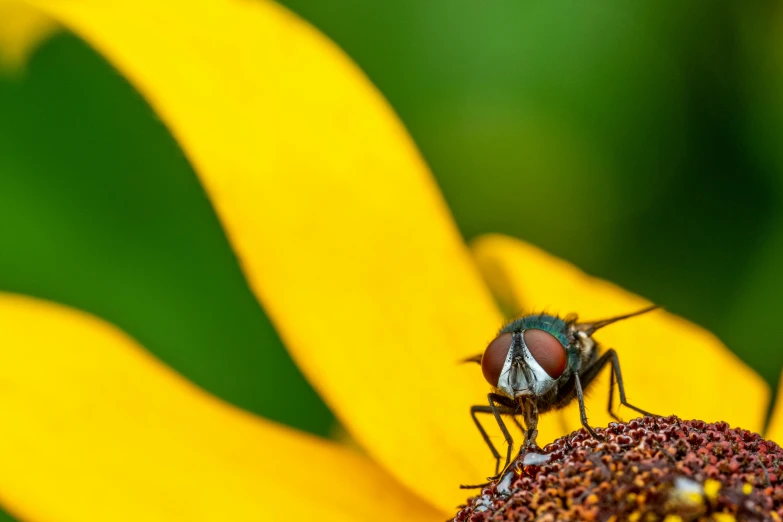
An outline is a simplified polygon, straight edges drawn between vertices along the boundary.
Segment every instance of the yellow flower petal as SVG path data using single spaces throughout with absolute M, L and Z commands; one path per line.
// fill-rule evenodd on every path
M 0 68 L 16 69 L 21 67 L 40 42 L 56 29 L 56 24 L 48 17 L 23 5 L 16 2 L 0 1 Z
M 779 386 L 771 418 L 765 434 L 766 438 L 774 441 L 780 445 L 783 445 L 783 386 Z
M 494 462 L 469 417 L 469 405 L 486 401 L 487 386 L 474 365 L 458 365 L 459 359 L 484 349 L 502 321 L 471 260 L 434 182 L 395 114 L 355 65 L 321 35 L 278 5 L 261 2 L 85 1 L 51 2 L 29 0 L 101 51 L 144 95 L 175 135 L 203 182 L 251 284 L 298 363 L 356 439 L 401 480 L 447 510 L 465 498 L 457 483 L 480 481 L 494 469 Z
M 329 442 L 265 421 L 221 402 L 168 369 L 116 328 L 81 312 L 25 297 L 0 293 L 0 407 L 2 422 L 0 429 L 0 502 L 24 520 L 137 521 L 346 520 L 431 520 L 444 517 L 413 496 L 368 460 Z
M 604 347 L 617 349 L 629 403 L 660 415 L 674 414 L 687 419 L 694 418 L 709 421 L 725 420 L 732 425 L 755 431 L 762 430 L 769 394 L 767 384 L 709 332 L 673 314 L 659 310 L 605 327 L 595 335 Z M 641 309 L 650 303 L 606 281 L 588 276 L 573 266 L 521 241 L 498 235 L 480 237 L 473 246 L 474 255 L 489 284 L 507 305 L 526 313 L 545 310 L 563 316 L 573 312 L 585 320 L 607 318 Z M 600 426 L 611 420 L 606 411 L 609 369 L 592 389 L 588 403 L 590 422 Z M 580 426 L 577 406 L 574 404 L 559 414 L 561 418 L 542 418 L 544 441 Z M 638 416 L 633 410 L 622 408 L 619 415 L 626 419 Z

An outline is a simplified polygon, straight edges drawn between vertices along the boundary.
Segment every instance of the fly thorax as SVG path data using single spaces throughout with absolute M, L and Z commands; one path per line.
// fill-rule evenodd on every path
M 513 334 L 511 345 L 499 378 L 497 388 L 505 395 L 511 398 L 516 398 L 526 396 L 541 396 L 551 390 L 557 382 L 550 376 L 533 356 L 525 342 L 524 334 L 525 330 Z
M 581 332 L 577 337 L 577 341 L 576 345 L 582 365 L 592 359 L 597 349 L 597 343 L 593 338 Z

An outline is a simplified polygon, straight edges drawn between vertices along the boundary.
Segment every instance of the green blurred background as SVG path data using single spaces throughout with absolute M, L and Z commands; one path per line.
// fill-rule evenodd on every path
M 783 362 L 783 344 L 774 333 L 783 294 L 783 11 L 778 3 L 688 2 L 465 1 L 288 0 L 284 3 L 336 41 L 364 70 L 397 110 L 433 171 L 467 240 L 485 232 L 504 232 L 529 241 L 648 298 L 712 330 L 775 387 Z M 122 327 L 174 368 L 212 392 L 251 411 L 324 436 L 334 430 L 334 418 L 297 371 L 245 283 L 209 203 L 173 139 L 137 93 L 103 59 L 75 37 L 63 33 L 43 44 L 22 75 L 4 75 L 0 88 L 0 289 L 48 298 L 93 312 Z

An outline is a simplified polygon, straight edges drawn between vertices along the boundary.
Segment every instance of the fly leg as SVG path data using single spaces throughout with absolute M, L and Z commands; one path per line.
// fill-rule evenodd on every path
M 589 385 L 606 365 L 611 362 L 610 385 L 610 390 L 608 404 L 608 412 L 617 422 L 622 422 L 620 418 L 613 411 L 614 388 L 616 381 L 619 391 L 621 404 L 644 415 L 657 416 L 627 402 L 622 375 L 617 354 L 614 349 L 608 349 L 605 353 L 586 369 L 582 373 L 583 381 L 585 386 Z
M 524 419 L 524 423 L 528 428 L 523 428 L 522 424 L 517 419 L 515 415 L 511 417 L 522 430 L 524 437 L 524 441 L 520 448 L 519 454 L 515 460 L 522 460 L 530 447 L 537 447 L 536 440 L 538 432 L 537 428 L 538 418 L 538 410 L 535 402 L 529 399 L 524 402 L 522 414 Z M 511 459 L 507 457 L 506 462 L 502 470 L 494 476 L 489 479 L 494 480 L 506 475 Z M 509 457 L 512 448 L 509 444 Z
M 501 455 L 495 447 L 486 431 L 477 418 L 477 413 L 492 413 L 501 430 L 508 445 L 505 468 L 510 463 L 513 446 L 513 440 L 504 422 L 500 415 L 511 415 L 512 419 L 523 432 L 525 431 L 516 417 L 519 413 L 517 403 L 499 394 L 491 393 L 488 396 L 489 406 L 481 405 L 476 405 L 471 407 L 471 415 L 485 442 L 490 449 L 496 460 L 495 476 L 489 478 L 490 482 L 476 485 L 459 485 L 463 489 L 477 489 L 484 488 L 500 475 L 500 463 Z
M 610 392 L 608 406 L 609 413 L 616 421 L 621 421 L 619 417 L 613 413 L 613 397 L 615 378 L 618 386 L 621 404 L 643 415 L 656 417 L 656 415 L 641 409 L 627 402 L 625 393 L 623 380 L 618 357 L 615 349 L 610 349 L 600 358 L 610 360 L 612 365 L 612 370 L 610 378 Z
M 510 416 L 512 420 L 519 429 L 520 431 L 523 435 L 524 436 L 526 432 L 526 430 L 525 426 L 521 423 L 517 417 L 518 414 L 519 416 L 519 412 L 515 412 L 517 413 Z
M 622 419 L 614 412 L 613 405 L 614 394 L 615 382 L 615 372 L 613 367 L 610 375 L 609 395 L 608 402 L 608 413 L 614 420 L 618 422 L 622 422 Z
M 538 409 L 536 403 L 530 400 L 526 400 L 524 404 L 524 422 L 527 427 L 525 434 L 525 439 L 523 445 L 524 449 L 526 450 L 531 447 L 537 447 L 536 440 L 538 433 L 537 427 L 538 421 Z
M 524 441 L 520 449 L 518 460 L 523 458 L 529 448 L 536 447 L 538 416 L 538 410 L 535 402 L 529 400 L 525 401 L 522 414 L 526 428 L 520 423 L 517 417 L 520 413 L 516 403 L 496 394 L 489 394 L 490 406 L 475 406 L 470 409 L 475 421 L 496 459 L 496 475 L 488 478 L 490 482 L 476 485 L 460 485 L 461 489 L 478 489 L 486 487 L 494 480 L 506 475 L 510 462 L 510 457 L 513 443 L 504 425 L 498 414 L 510 414 L 513 420 L 522 431 L 524 435 Z M 507 458 L 502 472 L 498 472 L 500 456 L 486 435 L 486 431 L 478 423 L 475 413 L 491 413 L 495 413 L 499 425 L 504 434 L 508 436 L 506 440 L 509 444 Z M 493 399 L 501 403 L 502 408 L 495 405 Z
M 477 413 L 492 413 L 503 435 L 508 446 L 506 460 L 506 467 L 511 459 L 511 454 L 513 447 L 513 439 L 500 415 L 511 415 L 515 422 L 519 424 L 517 420 L 512 416 L 518 413 L 516 403 L 498 394 L 490 393 L 488 397 L 489 406 L 480 405 L 472 406 L 470 410 L 471 415 L 485 442 L 496 460 L 496 465 L 495 474 L 499 473 L 501 456 L 490 439 L 486 431 L 477 418 Z
M 593 428 L 589 426 L 585 408 L 582 386 L 580 380 L 578 371 L 574 373 L 575 385 L 580 413 L 580 419 L 583 426 L 590 434 L 594 439 L 603 440 L 603 438 L 598 435 Z
M 529 449 L 537 447 L 536 440 L 538 432 L 537 428 L 538 418 L 538 411 L 537 404 L 533 401 L 528 399 L 522 404 L 524 421 L 527 428 L 523 430 L 524 436 L 524 441 L 520 448 L 519 454 L 515 460 L 518 466 L 522 465 L 526 454 Z M 496 474 L 496 476 L 490 478 L 490 480 L 500 479 L 497 491 L 499 496 L 508 498 L 511 492 L 507 489 L 515 473 L 520 473 L 520 471 L 513 469 L 517 466 L 511 466 L 508 460 L 501 473 Z M 522 427 L 515 417 L 512 417 L 519 426 Z
M 492 413 L 492 410 L 487 406 L 479 405 L 475 405 L 470 408 L 471 416 L 481 435 L 485 443 L 489 448 L 493 456 L 496 460 L 496 473 L 499 466 L 501 456 L 497 449 L 496 449 L 484 427 L 482 425 L 478 419 L 477 414 L 480 413 Z

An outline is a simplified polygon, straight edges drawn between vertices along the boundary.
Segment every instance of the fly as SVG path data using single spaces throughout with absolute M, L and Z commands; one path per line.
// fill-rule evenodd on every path
M 621 404 L 644 415 L 653 415 L 627 402 L 618 356 L 614 349 L 608 349 L 599 356 L 599 346 L 591 336 L 598 330 L 612 323 L 649 312 L 659 307 L 651 306 L 633 313 L 593 322 L 578 322 L 574 314 L 563 319 L 547 314 L 533 314 L 519 318 L 503 328 L 482 354 L 466 359 L 466 362 L 476 362 L 481 364 L 483 375 L 494 389 L 488 395 L 488 405 L 471 406 L 471 415 L 477 427 L 496 460 L 495 479 L 499 476 L 501 456 L 476 415 L 492 413 L 503 434 L 508 447 L 504 469 L 510 464 L 514 441 L 500 415 L 508 415 L 524 433 L 523 451 L 536 446 L 538 416 L 549 411 L 561 409 L 576 399 L 579 405 L 581 425 L 595 438 L 601 438 L 588 423 L 584 403 L 583 392 L 607 364 L 611 364 L 608 410 L 613 419 L 620 420 L 613 410 L 613 393 L 616 380 Z

